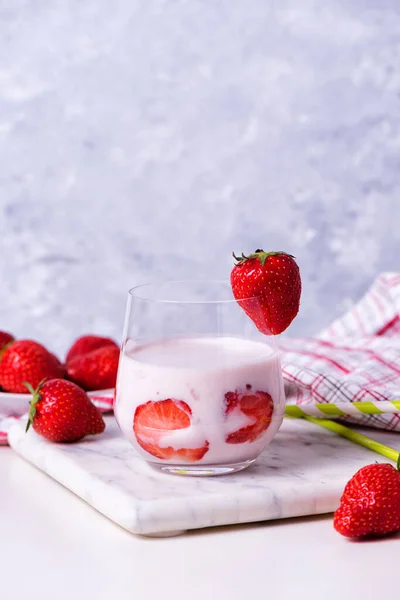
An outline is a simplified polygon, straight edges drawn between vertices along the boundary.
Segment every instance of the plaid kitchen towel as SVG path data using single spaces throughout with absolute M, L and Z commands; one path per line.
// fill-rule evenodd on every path
M 288 403 L 299 405 L 313 403 L 371 401 L 400 400 L 400 273 L 383 273 L 376 280 L 365 296 L 344 316 L 333 322 L 331 326 L 315 338 L 306 338 L 282 340 L 280 346 L 282 353 L 282 365 Z M 342 416 L 341 420 L 366 426 L 396 431 L 400 431 L 400 413 L 365 415 L 361 415 L 354 406 L 355 416 Z

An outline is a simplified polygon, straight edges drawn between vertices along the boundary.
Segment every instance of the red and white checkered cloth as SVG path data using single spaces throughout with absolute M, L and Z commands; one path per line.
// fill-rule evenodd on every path
M 331 326 L 315 338 L 302 338 L 281 340 L 282 364 L 288 402 L 293 404 L 337 402 L 400 400 L 400 274 L 392 273 L 384 273 L 378 277 L 366 295 L 347 314 L 333 322 Z M 360 415 L 356 417 L 342 417 L 341 419 L 367 426 L 400 431 L 400 412 L 381 415 Z M 7 429 L 17 417 L 2 413 L 0 399 L 0 444 L 7 444 Z M 112 396 L 108 393 L 101 396 L 94 392 L 93 402 L 104 412 L 112 410 Z
M 383 273 L 376 280 L 365 296 L 346 314 L 337 320 L 316 338 L 287 339 L 281 341 L 282 363 L 288 404 L 294 404 L 339 402 L 400 400 L 400 273 Z M 380 415 L 358 415 L 354 417 L 340 417 L 343 420 L 369 427 L 400 431 L 400 412 Z

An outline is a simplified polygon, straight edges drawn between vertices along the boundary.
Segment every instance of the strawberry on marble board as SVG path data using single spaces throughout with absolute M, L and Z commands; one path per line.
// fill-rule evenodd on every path
M 30 408 L 26 431 L 32 426 L 36 432 L 51 442 L 75 442 L 88 435 L 101 434 L 105 428 L 105 423 L 99 410 L 91 401 L 85 391 L 70 381 L 59 379 L 54 379 L 41 384 L 35 389 L 29 385 L 28 387 L 33 397 L 30 403 Z

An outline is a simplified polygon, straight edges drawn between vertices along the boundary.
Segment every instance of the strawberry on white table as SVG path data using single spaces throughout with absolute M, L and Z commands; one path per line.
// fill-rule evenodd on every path
M 350 480 L 345 487 L 339 506 L 334 515 L 334 528 L 345 537 L 355 538 L 370 536 L 380 536 L 400 531 L 400 472 L 391 465 L 384 463 L 376 463 L 361 468 Z

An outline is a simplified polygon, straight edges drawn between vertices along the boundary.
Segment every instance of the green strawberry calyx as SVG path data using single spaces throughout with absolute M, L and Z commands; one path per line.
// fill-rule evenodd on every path
M 31 384 L 25 381 L 24 384 L 32 395 L 32 399 L 29 403 L 29 412 L 28 419 L 25 431 L 27 433 L 30 427 L 33 422 L 37 410 L 36 406 L 41 399 L 40 391 L 44 384 L 47 379 L 43 379 L 35 390 Z
M 235 266 L 239 266 L 243 264 L 247 261 L 257 259 L 260 261 L 262 267 L 264 267 L 265 263 L 270 256 L 276 256 L 283 255 L 291 257 L 289 258 L 294 258 L 294 256 L 285 252 L 281 251 L 274 251 L 266 252 L 261 249 L 257 249 L 256 251 L 248 256 L 246 256 L 242 253 L 240 257 L 236 256 L 233 251 L 232 255 L 236 262 Z

